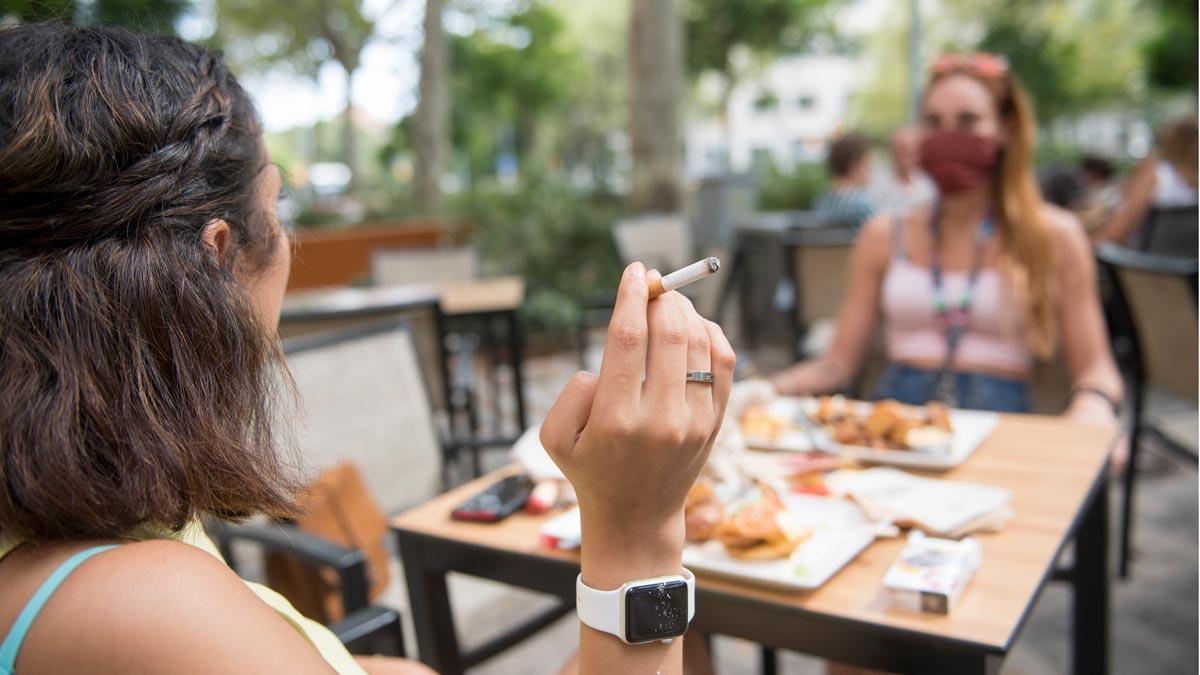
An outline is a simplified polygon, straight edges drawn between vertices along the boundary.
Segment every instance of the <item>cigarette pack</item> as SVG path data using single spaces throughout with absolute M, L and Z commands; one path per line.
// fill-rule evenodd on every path
M 931 538 L 915 530 L 910 536 L 897 561 L 892 564 L 885 575 L 884 582 L 888 604 L 893 607 L 937 614 L 949 614 L 981 562 L 981 548 L 977 540 L 969 537 L 960 541 Z

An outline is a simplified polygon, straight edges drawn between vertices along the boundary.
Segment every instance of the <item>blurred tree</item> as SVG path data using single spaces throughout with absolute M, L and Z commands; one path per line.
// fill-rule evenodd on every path
M 450 152 L 450 56 L 443 24 L 444 0 L 426 0 L 423 25 L 424 35 L 420 58 L 419 100 L 411 122 L 411 146 L 415 157 L 414 200 L 417 209 L 422 212 L 431 212 L 437 208 L 441 197 L 441 179 L 446 167 Z
M 1145 42 L 1143 49 L 1147 62 L 1147 77 L 1150 83 L 1158 88 L 1170 90 L 1189 90 L 1194 94 L 1197 88 L 1198 35 L 1197 22 L 1197 3 L 1192 0 L 1157 0 L 1155 4 L 1159 13 L 1159 23 L 1153 35 Z
M 539 160 L 540 136 L 552 126 L 552 119 L 583 76 L 577 53 L 567 45 L 563 35 L 563 21 L 557 10 L 534 1 L 511 16 L 485 19 L 486 27 L 463 36 L 454 36 L 451 42 L 452 57 L 455 64 L 452 95 L 462 103 L 453 110 L 453 139 L 456 147 L 463 148 L 472 177 L 493 173 L 499 156 L 506 155 L 516 159 L 520 168 Z
M 729 102 L 733 91 L 744 74 L 736 56 L 739 50 L 758 56 L 769 56 L 803 49 L 816 32 L 827 32 L 831 29 L 823 20 L 823 10 L 841 0 L 684 0 L 687 70 L 693 77 L 708 72 L 716 72 L 722 78 L 722 91 L 718 105 L 718 117 L 723 125 L 727 125 Z
M 1095 110 L 1138 110 L 1146 102 L 1145 67 L 1141 46 L 1158 20 L 1147 4 L 1138 0 L 1011 0 L 1002 4 L 989 0 L 942 0 L 940 12 L 926 16 L 928 37 L 924 46 L 927 59 L 944 52 L 992 51 L 1007 57 L 1014 72 L 1030 92 L 1037 115 L 1043 124 L 1074 119 Z M 907 47 L 904 19 L 897 13 L 870 40 L 868 51 L 876 75 L 855 99 L 856 118 L 872 133 L 883 133 L 905 121 L 902 93 L 904 51 Z
M 634 212 L 672 212 L 681 209 L 682 140 L 681 115 L 684 80 L 683 21 L 679 11 L 679 0 L 633 0 L 629 26 L 629 132 L 633 167 L 632 176 L 631 206 Z
M 592 172 L 593 183 L 602 179 L 612 130 L 619 124 L 619 71 L 612 61 L 624 53 L 617 40 L 623 32 L 624 13 L 617 12 L 621 23 L 613 22 L 609 35 L 580 40 L 580 23 L 588 20 L 575 15 L 577 4 L 564 13 L 558 3 L 530 0 L 498 8 L 495 3 L 472 3 L 460 1 L 450 4 L 446 10 L 454 13 L 455 25 L 470 29 L 447 37 L 453 70 L 450 74 L 450 138 L 457 170 L 465 172 L 466 184 L 474 189 L 480 180 L 499 174 L 511 180 L 517 172 L 522 179 L 557 172 Z M 416 114 L 399 122 L 380 159 L 389 165 L 415 146 Z M 603 11 L 585 13 L 590 18 L 611 16 L 610 5 Z M 594 22 L 585 29 L 596 32 Z
M 212 42 L 230 53 L 243 67 L 260 69 L 288 64 L 299 72 L 314 76 L 324 62 L 332 60 L 341 65 L 345 78 L 345 101 L 343 118 L 342 161 L 352 170 L 349 189 L 353 189 L 358 166 L 352 108 L 353 75 L 360 64 L 361 52 L 374 33 L 373 23 L 364 15 L 359 0 L 216 0 L 217 27 Z
M 0 0 L 0 17 L 12 16 L 22 21 L 61 21 L 69 23 L 126 27 L 143 32 L 174 34 L 176 21 L 190 8 L 190 0 L 96 0 L 89 2 L 78 0 Z

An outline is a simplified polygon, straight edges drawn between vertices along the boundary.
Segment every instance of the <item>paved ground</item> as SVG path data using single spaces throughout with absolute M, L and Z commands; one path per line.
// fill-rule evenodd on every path
M 1149 443 L 1140 466 L 1140 493 L 1136 512 L 1137 557 L 1131 580 L 1115 582 L 1113 638 L 1115 673 L 1135 675 L 1174 675 L 1197 671 L 1197 476 L 1195 468 L 1177 463 Z M 1034 675 L 1068 672 L 1070 591 L 1064 584 L 1051 584 L 1041 597 L 1002 673 L 1014 675 Z M 478 644 L 522 614 L 535 612 L 548 601 L 531 594 L 500 588 L 489 582 L 463 577 L 452 580 L 451 592 L 457 616 L 470 618 L 459 622 L 460 639 L 465 645 Z M 569 615 L 531 640 L 470 671 L 479 675 L 535 675 L 555 673 L 577 645 L 577 622 Z M 528 370 L 530 408 L 534 417 L 541 419 L 562 384 L 578 366 L 572 357 L 533 359 Z M 739 639 L 717 638 L 715 660 L 720 675 L 748 675 L 758 672 L 758 647 Z M 1195 448 L 1197 424 L 1196 408 L 1164 395 L 1152 396 L 1151 408 L 1181 440 Z M 821 661 L 798 654 L 783 653 L 780 672 L 795 675 L 825 672 Z M 502 452 L 485 457 L 488 467 L 506 462 Z M 1120 493 L 1114 489 L 1112 501 L 1114 508 L 1120 503 Z M 404 598 L 396 596 L 392 601 L 404 605 Z

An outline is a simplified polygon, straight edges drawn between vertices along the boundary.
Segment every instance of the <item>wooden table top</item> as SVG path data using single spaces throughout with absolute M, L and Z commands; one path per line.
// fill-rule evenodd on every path
M 448 315 L 457 315 L 512 310 L 520 307 L 524 299 L 525 285 L 522 277 L 508 276 L 463 283 L 446 284 L 442 286 L 440 300 L 442 311 Z
M 771 590 L 697 573 L 699 588 L 822 615 L 886 626 L 979 645 L 991 651 L 1007 652 L 1053 565 L 1087 498 L 1106 466 L 1106 458 L 1115 430 L 1080 426 L 1053 417 L 1005 415 L 994 432 L 964 465 L 936 476 L 999 486 L 1012 490 L 1015 516 L 1001 533 L 976 535 L 983 547 L 983 562 L 955 609 L 947 616 L 918 614 L 881 607 L 881 582 L 887 568 L 899 556 L 903 539 L 877 540 L 820 589 L 798 593 Z M 531 516 L 520 511 L 499 524 L 485 525 L 452 521 L 448 516 L 453 507 L 502 476 L 516 470 L 510 467 L 487 475 L 394 517 L 394 528 L 475 545 L 500 552 L 557 559 L 578 564 L 578 552 L 550 550 L 538 545 L 538 528 L 549 516 Z
M 512 310 L 520 307 L 524 297 L 524 281 L 519 277 L 499 277 L 474 281 L 436 284 L 408 284 L 388 286 L 356 288 L 324 288 L 289 292 L 285 297 L 282 310 L 282 320 L 300 320 L 317 316 L 322 317 L 379 313 L 439 304 L 446 314 L 454 315 Z

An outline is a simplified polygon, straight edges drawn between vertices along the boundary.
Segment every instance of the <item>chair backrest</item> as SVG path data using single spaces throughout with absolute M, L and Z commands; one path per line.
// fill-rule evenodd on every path
M 1176 257 L 1196 258 L 1200 228 L 1200 217 L 1196 206 L 1181 207 L 1151 208 L 1140 234 L 1140 249 L 1147 252 Z
M 478 277 L 479 266 L 478 255 L 474 247 L 432 247 L 428 248 L 381 248 L 373 250 L 371 260 L 371 273 L 374 284 L 380 286 L 472 281 Z
M 846 226 L 795 230 L 786 235 L 785 240 L 793 252 L 794 278 L 797 289 L 797 311 L 802 324 L 836 317 L 840 307 L 845 288 L 846 274 L 855 238 L 854 232 Z
M 618 221 L 614 226 L 614 236 L 619 255 L 626 264 L 640 260 L 649 268 L 654 268 L 665 274 L 695 261 L 691 236 L 686 218 L 681 214 L 650 214 Z
M 309 335 L 287 341 L 283 349 L 301 401 L 293 436 L 307 466 L 315 473 L 348 459 L 360 466 L 373 496 L 385 512 L 392 513 L 439 493 L 441 483 L 442 449 L 417 351 L 409 328 L 404 321 L 391 321 L 330 334 Z
M 1148 382 L 1168 388 L 1193 400 L 1197 399 L 1197 260 L 1150 253 L 1105 244 L 1097 247 L 1096 255 L 1112 282 L 1112 296 L 1109 300 L 1109 310 L 1121 322 L 1133 326 L 1135 347 L 1133 356 Z

